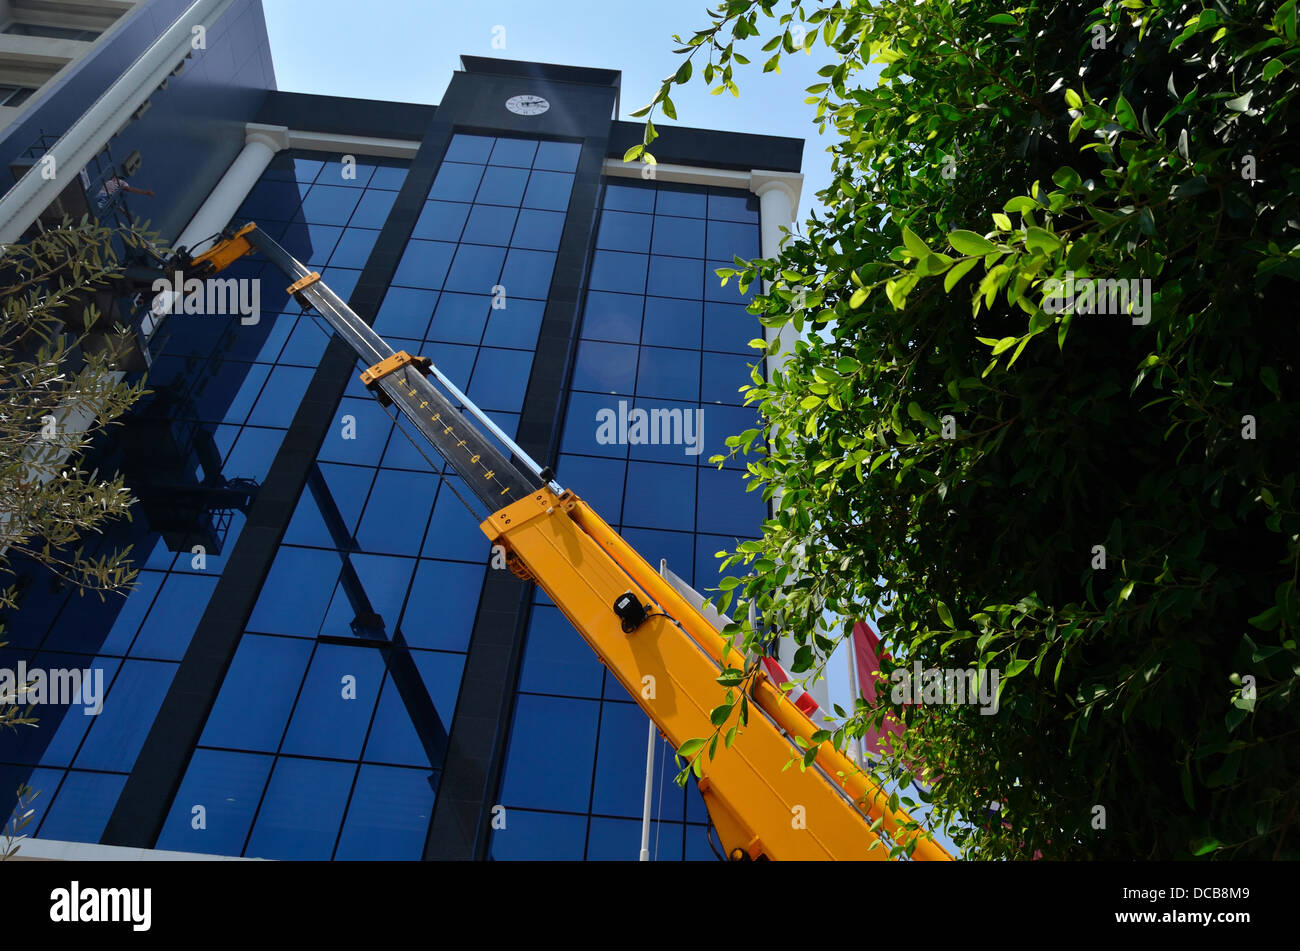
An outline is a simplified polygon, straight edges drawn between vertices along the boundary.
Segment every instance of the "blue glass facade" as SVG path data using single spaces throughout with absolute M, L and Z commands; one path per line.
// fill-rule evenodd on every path
M 757 533 L 766 511 L 759 492 L 746 493 L 743 468 L 716 469 L 707 459 L 722 450 L 724 439 L 755 424 L 755 412 L 740 405 L 756 352 L 747 343 L 763 333 L 732 281 L 724 288 L 714 272 L 736 255 L 758 256 L 758 201 L 742 191 L 609 180 L 604 190 L 575 365 L 568 393 L 557 477 L 591 504 L 652 563 L 662 560 L 699 590 L 716 586 L 719 576 L 715 553 Z M 492 833 L 493 858 L 635 859 L 639 856 L 648 720 L 542 592 L 538 591 L 532 608 L 500 796 L 506 827 Z M 658 738 L 651 845 L 653 859 L 714 859 L 706 837 L 707 814 L 693 782 L 684 791 L 675 785 L 672 750 Z M 689 446 L 684 427 L 679 442 L 602 439 L 598 421 L 639 411 L 676 411 L 702 420 L 702 438 Z
M 4 619 L 0 668 L 88 669 L 102 678 L 102 713 L 87 717 L 79 704 L 40 707 L 39 728 L 0 732 L 0 811 L 21 781 L 40 789 L 30 836 L 270 859 L 429 859 L 451 786 L 483 812 L 503 804 L 507 823 L 471 846 L 478 858 L 636 859 L 639 843 L 648 720 L 540 591 L 517 587 L 519 604 L 492 604 L 491 551 L 457 477 L 418 437 L 414 444 L 353 373 L 331 382 L 329 328 L 290 298 L 281 272 L 253 257 L 234 263 L 221 277 L 259 282 L 259 321 L 175 313 L 150 340 L 149 396 L 90 462 L 124 471 L 141 503 L 137 517 L 88 542 L 90 552 L 131 546 L 141 576 L 129 596 L 85 597 L 20 563 L 21 608 Z M 428 122 L 429 106 L 381 118 L 368 134 L 423 143 L 411 160 L 292 149 L 277 154 L 231 219 L 262 228 L 363 314 L 394 348 L 427 355 L 504 429 L 554 466 L 559 481 L 589 502 L 655 565 L 660 558 L 702 591 L 718 583 L 716 552 L 758 532 L 766 508 L 736 463 L 718 471 L 707 459 L 756 419 L 739 392 L 760 352 L 747 345 L 763 331 L 733 284 L 721 288 L 713 269 L 759 252 L 758 200 L 746 191 L 605 177 L 600 162 L 623 149 L 599 139 L 618 79 L 582 70 L 564 80 L 590 84 L 581 124 L 560 117 L 545 133 L 525 134 L 510 120 Z M 659 740 L 651 851 L 657 859 L 712 858 L 699 793 L 673 784 L 672 752 Z M 501 660 L 489 769 L 456 748 L 457 724 L 475 716 L 474 652 L 499 653 L 500 637 L 513 638 L 513 660 Z M 356 122 L 385 105 L 282 97 L 246 119 L 328 126 L 335 111 Z M 642 411 L 676 421 L 676 436 L 644 442 L 600 421 Z M 147 821 L 131 827 L 136 789 L 151 792 Z M 181 742 L 168 715 L 181 709 L 193 720 Z M 490 788 L 480 794 L 464 777 L 485 774 Z M 539 392 L 557 406 L 538 414 Z M 211 630 L 227 623 L 225 648 Z M 305 418 L 325 432 L 318 446 Z

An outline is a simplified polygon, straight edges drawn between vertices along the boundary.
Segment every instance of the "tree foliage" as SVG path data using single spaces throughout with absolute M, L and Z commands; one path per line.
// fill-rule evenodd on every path
M 750 459 L 751 481 L 777 504 L 760 541 L 742 543 L 728 561 L 750 567 L 733 594 L 783 618 L 800 645 L 797 671 L 816 670 L 844 631 L 819 629 L 825 612 L 848 618 L 877 613 L 893 666 L 999 669 L 1002 699 L 996 716 L 969 705 L 859 707 L 830 740 L 842 744 L 890 711 L 908 725 L 906 744 L 885 765 L 895 776 L 925 762 L 936 814 L 965 821 L 956 835 L 967 856 L 1083 858 L 1294 858 L 1300 854 L 1300 746 L 1297 728 L 1300 520 L 1296 487 L 1300 343 L 1294 328 L 1300 271 L 1297 2 L 922 2 L 823 5 L 732 0 L 678 50 L 685 58 L 642 114 L 675 113 L 669 93 L 693 75 L 734 94 L 745 51 L 763 45 L 766 72 L 798 49 L 825 51 L 824 81 L 807 89 L 819 125 L 833 129 L 832 180 L 816 213 L 775 260 L 739 261 L 719 276 L 767 288 L 750 308 L 768 328 L 791 325 L 804 336 L 784 369 L 747 392 L 778 436 L 751 429 L 728 442 Z M 1105 313 L 1081 291 L 1062 308 L 1061 290 L 1121 280 L 1140 296 Z M 656 133 L 648 121 L 645 142 L 626 157 L 647 159 Z M 746 648 L 759 651 L 767 634 L 745 627 Z

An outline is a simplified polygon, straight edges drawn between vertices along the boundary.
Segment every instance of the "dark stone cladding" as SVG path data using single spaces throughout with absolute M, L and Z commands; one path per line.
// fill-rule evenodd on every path
M 649 147 L 657 162 L 748 171 L 755 168 L 773 171 L 800 172 L 804 140 L 797 138 L 741 133 L 729 133 L 678 126 L 655 127 L 659 135 Z M 628 149 L 642 142 L 645 128 L 642 122 L 617 121 L 612 124 L 608 157 L 621 159 Z

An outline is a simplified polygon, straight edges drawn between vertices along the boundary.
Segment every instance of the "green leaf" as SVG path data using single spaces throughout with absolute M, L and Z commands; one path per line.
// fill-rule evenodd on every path
M 622 160 L 626 163 L 632 162 L 641 155 L 644 150 L 644 144 L 636 144 L 626 150 Z
M 997 245 L 980 235 L 972 231 L 959 229 L 950 233 L 948 237 L 949 243 L 955 250 L 964 255 L 984 255 L 997 250 Z
M 941 601 L 936 601 L 936 608 L 941 620 L 947 628 L 955 630 L 955 625 L 950 611 L 946 604 Z
M 969 257 L 965 259 L 957 262 L 948 272 L 944 280 L 944 286 L 945 292 L 950 292 L 955 285 L 979 262 L 979 258 L 973 257 Z
M 707 741 L 705 738 L 692 738 L 684 742 L 676 753 L 684 759 L 688 759 L 696 753 L 703 749 Z
M 914 255 L 918 257 L 923 258 L 932 253 L 929 247 L 908 227 L 904 226 L 902 230 L 902 234 L 906 248 Z
M 1000 13 L 989 16 L 985 21 L 986 23 L 1002 25 L 1017 25 L 1018 22 L 1015 17 L 1007 13 Z
M 1192 855 L 1197 856 L 1204 855 L 1222 848 L 1223 844 L 1219 840 L 1212 838 L 1206 838 L 1192 842 Z
M 852 309 L 856 310 L 865 302 L 869 295 L 869 291 L 865 288 L 857 288 L 850 297 L 849 304 Z
M 692 73 L 692 63 L 690 59 L 686 59 L 679 67 L 675 75 L 675 81 L 679 84 L 685 84 L 690 80 Z

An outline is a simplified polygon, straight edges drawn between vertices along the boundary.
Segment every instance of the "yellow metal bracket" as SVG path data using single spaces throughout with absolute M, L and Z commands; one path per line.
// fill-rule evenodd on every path
M 391 400 L 382 390 L 378 389 L 378 383 L 387 376 L 407 366 L 411 366 L 423 375 L 429 375 L 431 362 L 430 358 L 421 356 L 413 356 L 404 351 L 399 351 L 365 370 L 360 375 L 361 381 L 366 388 L 375 394 L 382 406 L 390 405 Z
M 302 290 L 314 283 L 320 281 L 321 275 L 314 271 L 309 274 L 290 284 L 286 291 L 292 295 L 296 295 Z

